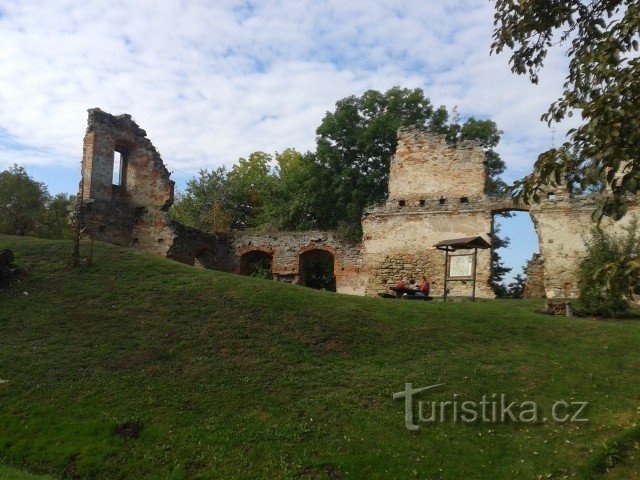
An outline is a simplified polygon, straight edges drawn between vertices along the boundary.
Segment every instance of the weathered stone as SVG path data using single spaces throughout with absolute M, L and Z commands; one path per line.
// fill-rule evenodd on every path
M 434 248 L 434 244 L 451 238 L 481 236 L 491 243 L 494 214 L 512 210 L 529 211 L 539 239 L 540 259 L 529 263 L 530 283 L 524 291 L 527 297 L 573 297 L 577 294 L 576 268 L 585 250 L 583 239 L 593 226 L 590 215 L 596 204 L 596 197 L 573 198 L 565 187 L 550 189 L 540 205 L 515 205 L 510 198 L 496 198 L 486 195 L 487 168 L 483 150 L 475 143 L 449 146 L 444 137 L 412 128 L 399 129 L 397 150 L 391 163 L 388 199 L 385 204 L 369 208 L 363 216 L 363 244 L 351 245 L 329 232 L 280 232 L 268 234 L 241 232 L 211 235 L 171 222 L 167 212 L 173 202 L 174 185 L 159 153 L 130 115 L 114 116 L 93 108 L 89 113 L 82 165 L 81 197 L 83 204 L 80 217 L 82 229 L 98 240 L 129 246 L 189 264 L 241 274 L 247 258 L 269 258 L 272 277 L 283 282 L 304 283 L 303 260 L 308 255 L 332 257 L 337 291 L 357 295 L 385 293 L 399 278 L 427 276 L 432 285 L 431 292 L 435 297 L 443 294 L 444 253 Z M 488 284 L 491 273 L 491 251 L 480 250 L 476 265 L 478 297 L 491 298 L 495 295 Z M 449 282 L 449 293 L 453 296 L 471 294 L 472 281 Z M 603 222 L 606 228 L 625 226 L 639 209 L 634 203 L 623 222 Z M 112 183 L 116 153 L 122 158 L 118 186 Z

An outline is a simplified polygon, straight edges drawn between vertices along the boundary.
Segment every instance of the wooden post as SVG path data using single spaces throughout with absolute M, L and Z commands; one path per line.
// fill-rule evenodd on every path
M 478 249 L 474 248 L 473 270 L 473 283 L 472 298 L 472 302 L 475 302 L 476 294 L 476 282 L 477 262 L 477 253 Z
M 445 303 L 447 300 L 447 288 L 448 282 L 447 284 L 448 272 L 449 252 L 449 248 L 448 245 L 445 249 L 445 263 L 444 284 L 444 295 L 443 299 Z

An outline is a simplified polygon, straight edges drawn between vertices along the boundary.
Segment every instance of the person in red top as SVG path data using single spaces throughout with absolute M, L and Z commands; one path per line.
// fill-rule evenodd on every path
M 425 297 L 429 297 L 430 287 L 430 285 L 426 278 L 426 277 L 423 276 L 418 288 L 420 293 Z
M 404 289 L 408 288 L 408 282 L 406 279 L 402 278 L 403 279 L 399 279 L 396 283 L 396 288 L 400 289 Z

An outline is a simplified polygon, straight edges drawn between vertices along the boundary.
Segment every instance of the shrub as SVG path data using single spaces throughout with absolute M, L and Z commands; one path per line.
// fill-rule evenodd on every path
M 635 216 L 628 226 L 621 232 L 606 231 L 598 227 L 593 229 L 590 237 L 585 240 L 587 251 L 579 267 L 579 299 L 586 313 L 597 315 L 604 315 L 615 316 L 626 311 L 629 305 L 628 300 L 632 292 L 629 287 L 628 275 L 624 274 L 626 268 L 618 268 L 619 264 L 640 259 L 640 241 L 638 229 L 638 220 Z

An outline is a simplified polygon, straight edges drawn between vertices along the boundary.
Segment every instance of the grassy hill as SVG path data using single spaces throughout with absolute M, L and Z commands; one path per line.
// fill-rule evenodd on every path
M 638 478 L 637 442 L 640 438 L 640 322 L 553 318 L 535 313 L 541 302 L 503 301 L 446 304 L 348 297 L 263 280 L 198 269 L 126 249 L 97 243 L 93 266 L 75 270 L 66 266 L 72 248 L 69 243 L 0 236 L 0 247 L 13 248 L 18 263 L 30 272 L 13 291 L 0 294 L 0 464 L 58 478 L 134 479 L 297 478 L 403 478 L 442 479 Z M 588 423 L 420 423 L 420 430 L 411 433 L 404 426 L 404 402 L 391 399 L 409 381 L 417 387 L 444 383 L 418 400 L 479 400 L 485 395 L 504 393 L 510 401 L 536 401 L 547 415 L 555 400 L 588 401 Z M 0 470 L 0 478 L 31 479 L 14 471 Z

